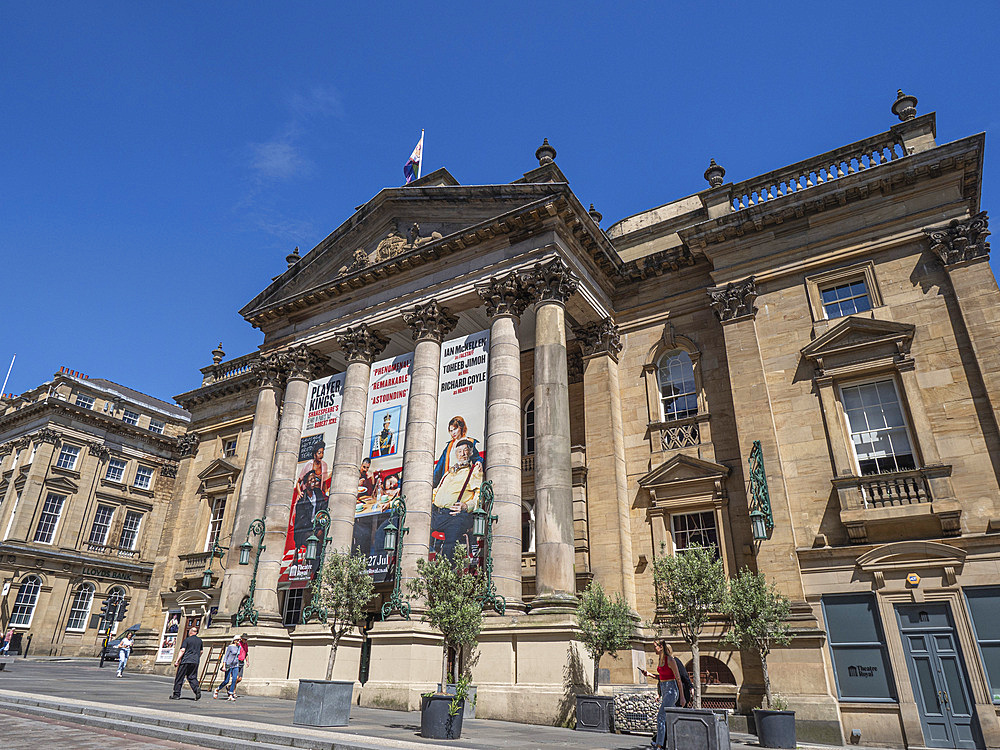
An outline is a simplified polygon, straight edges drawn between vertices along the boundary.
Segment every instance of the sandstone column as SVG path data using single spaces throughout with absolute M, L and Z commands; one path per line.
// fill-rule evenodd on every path
M 1000 291 L 989 265 L 990 244 L 985 240 L 989 236 L 987 212 L 983 211 L 963 222 L 954 220 L 945 226 L 925 229 L 932 250 L 940 260 L 948 274 L 966 333 L 975 356 L 975 366 L 981 375 L 995 423 L 994 428 L 1000 428 Z
M 591 570 L 609 593 L 621 593 L 632 609 L 636 609 L 636 595 L 632 564 L 630 504 L 628 493 L 623 420 L 620 397 L 618 359 L 622 346 L 617 326 L 609 318 L 576 329 L 576 336 L 583 346 L 584 368 L 585 429 L 587 453 L 587 489 L 590 530 Z
M 772 537 L 759 545 L 756 555 L 757 568 L 778 581 L 783 593 L 793 601 L 793 613 L 799 608 L 809 611 L 805 602 L 799 570 L 794 553 L 796 546 L 778 446 L 766 376 L 755 325 L 757 287 L 754 277 L 709 290 L 712 305 L 722 323 L 734 406 L 734 414 L 740 450 L 742 476 L 749 477 L 748 459 L 755 440 L 760 439 L 774 523 Z
M 332 475 L 329 509 L 331 517 L 329 552 L 349 551 L 352 543 L 360 464 L 365 440 L 365 424 L 371 364 L 387 345 L 388 339 L 379 332 L 362 323 L 337 334 L 348 361 Z
M 560 258 L 537 263 L 524 280 L 537 303 L 536 307 L 534 363 L 535 432 L 536 596 L 531 612 L 543 613 L 574 608 L 576 602 L 575 555 L 567 359 L 565 320 L 565 302 L 579 287 Z
M 521 379 L 520 346 L 517 334 L 517 323 L 529 301 L 525 288 L 514 273 L 477 286 L 477 291 L 483 300 L 491 319 L 488 376 L 487 420 L 485 476 L 492 483 L 494 494 L 493 512 L 498 518 L 494 531 L 492 551 L 493 577 L 498 593 L 504 597 L 508 611 L 523 612 L 521 569 L 522 471 L 521 464 L 522 446 Z
M 261 557 L 256 590 L 256 603 L 261 620 L 280 623 L 282 619 L 277 596 L 277 584 L 285 548 L 304 415 L 309 383 L 328 364 L 325 357 L 303 345 L 298 345 L 282 353 L 286 382 L 272 470 L 267 490 L 264 516 L 266 520 L 265 549 Z
M 415 347 L 411 372 L 402 471 L 402 490 L 407 506 L 406 524 L 410 531 L 403 537 L 402 566 L 402 585 L 416 576 L 417 560 L 428 558 L 431 527 L 431 511 L 433 495 L 434 450 L 435 446 L 442 341 L 456 326 L 458 319 L 445 308 L 440 307 L 435 299 L 403 315 L 403 319 L 412 330 Z
M 251 521 L 264 515 L 266 495 L 273 459 L 277 427 L 282 369 L 280 356 L 272 352 L 261 357 L 253 364 L 260 383 L 249 448 L 243 474 L 220 601 L 220 611 L 226 616 L 236 612 L 244 596 L 248 595 L 252 566 L 238 566 L 239 545 L 244 542 Z M 253 542 L 256 551 L 256 538 Z

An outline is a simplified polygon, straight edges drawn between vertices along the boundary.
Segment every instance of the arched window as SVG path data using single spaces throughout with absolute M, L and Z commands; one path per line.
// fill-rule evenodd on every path
M 525 404 L 523 411 L 523 451 L 525 455 L 533 455 L 535 451 L 535 410 L 534 399 L 532 396 Z
M 33 575 L 24 579 L 20 585 L 12 611 L 10 624 L 13 625 L 26 627 L 30 626 L 40 590 L 41 586 L 41 579 Z
M 689 354 L 681 349 L 664 354 L 657 362 L 657 379 L 660 395 L 662 421 L 671 421 L 694 416 L 698 413 L 698 406 L 693 363 Z
M 736 685 L 736 680 L 733 673 L 726 664 L 717 658 L 709 655 L 700 655 L 700 665 L 703 685 Z M 689 674 L 693 674 L 693 660 L 689 660 L 685 666 Z
M 66 627 L 67 631 L 84 631 L 91 608 L 95 591 L 95 587 L 89 583 L 85 583 L 78 587 L 74 595 Z

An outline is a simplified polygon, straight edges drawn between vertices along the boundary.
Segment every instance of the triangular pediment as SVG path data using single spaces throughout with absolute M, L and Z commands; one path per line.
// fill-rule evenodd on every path
M 908 354 L 916 326 L 897 322 L 850 316 L 838 323 L 801 350 L 802 355 L 811 360 L 818 361 L 834 356 L 860 352 L 867 349 L 884 349 L 901 354 Z
M 683 454 L 677 454 L 652 470 L 638 480 L 640 486 L 647 489 L 666 485 L 703 480 L 716 481 L 728 477 L 730 470 L 727 466 Z
M 223 458 L 216 458 L 197 476 L 201 481 L 201 491 L 206 492 L 214 490 L 231 488 L 234 484 L 241 471 L 240 467 Z
M 65 477 L 53 477 L 45 480 L 45 486 L 47 490 L 70 494 L 76 493 L 78 489 L 78 484 Z
M 303 257 L 295 262 L 239 312 L 250 320 L 260 311 L 293 301 L 303 301 L 302 308 L 322 298 L 322 290 L 338 280 L 349 280 L 352 286 L 361 286 L 369 280 L 387 275 L 387 267 L 449 238 L 459 236 L 492 219 L 546 198 L 557 190 L 551 185 L 535 184 L 509 185 L 461 186 L 444 170 L 437 170 L 409 186 L 384 189 L 368 202 L 358 207 L 352 216 Z

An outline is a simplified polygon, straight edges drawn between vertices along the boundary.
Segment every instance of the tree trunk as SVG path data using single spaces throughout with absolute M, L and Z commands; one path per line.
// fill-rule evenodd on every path
M 693 664 L 693 696 L 694 708 L 698 709 L 702 708 L 701 693 L 700 652 L 699 639 L 695 639 L 691 645 Z
M 326 680 L 329 681 L 333 679 L 333 673 L 338 645 L 335 641 L 331 648 L 326 675 Z
M 761 654 L 761 657 L 765 694 L 768 709 L 772 709 L 772 696 L 766 655 Z
M 599 667 L 599 665 L 601 656 L 599 655 L 594 662 L 594 679 L 593 683 L 594 687 L 594 695 L 598 694 Z
M 441 693 L 446 693 L 447 679 L 448 645 L 447 639 L 445 640 L 443 646 L 443 654 L 441 676 L 441 682 L 440 689 Z

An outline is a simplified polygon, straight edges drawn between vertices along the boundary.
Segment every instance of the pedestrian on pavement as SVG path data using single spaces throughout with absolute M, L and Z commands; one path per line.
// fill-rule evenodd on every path
M 236 701 L 236 687 L 239 669 L 240 636 L 235 636 L 223 655 L 221 668 L 225 674 L 222 685 L 213 691 L 213 698 L 218 700 L 219 694 L 220 687 L 226 687 L 229 701 Z
M 665 750 L 666 732 L 666 709 L 678 705 L 678 700 L 683 700 L 677 673 L 677 665 L 670 646 L 665 640 L 656 640 L 654 644 L 654 649 L 658 656 L 658 663 L 656 676 L 658 691 L 661 698 L 659 710 L 657 714 L 657 732 L 650 746 L 650 750 Z M 641 670 L 644 675 L 651 678 L 655 676 L 645 670 Z
M 0 649 L 0 654 L 6 656 L 9 650 L 11 641 L 14 633 L 14 629 L 12 627 L 7 630 L 3 640 L 2 649 Z
M 203 646 L 203 641 L 197 635 L 199 629 L 196 624 L 189 628 L 188 635 L 184 640 L 174 665 L 177 669 L 172 693 L 170 699 L 175 700 L 180 698 L 181 691 L 185 678 L 195 693 L 195 700 L 201 700 L 201 691 L 197 675 L 198 667 Z
M 124 670 L 130 655 L 134 642 L 134 633 L 131 631 L 127 631 L 119 642 L 119 651 L 118 653 L 119 665 L 116 676 L 122 679 Z
M 676 670 L 682 687 L 679 705 L 683 707 L 690 707 L 693 702 L 693 684 L 689 674 L 680 658 L 675 656 Z
M 239 664 L 238 669 L 237 684 L 242 681 L 244 672 L 245 664 L 247 659 L 249 646 L 247 633 L 242 633 L 239 637 L 239 643 L 240 649 L 238 659 Z

